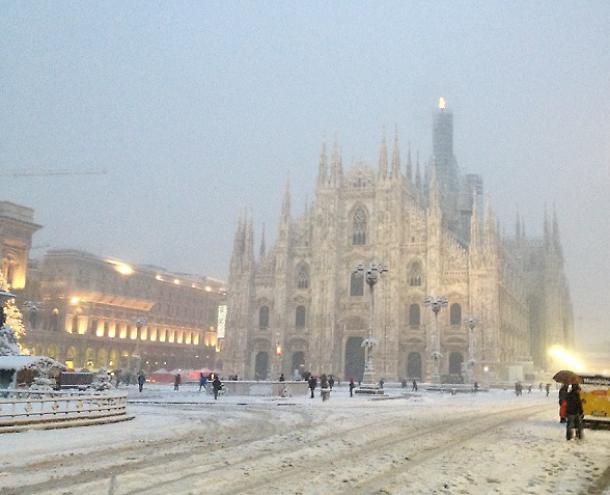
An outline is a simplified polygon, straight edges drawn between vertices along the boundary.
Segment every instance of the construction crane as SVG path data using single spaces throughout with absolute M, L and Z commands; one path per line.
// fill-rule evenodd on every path
M 79 170 L 55 169 L 57 170 L 50 169 L 46 170 L 42 169 L 41 170 L 31 169 L 22 169 L 20 170 L 12 170 L 0 171 L 0 177 L 9 177 L 18 178 L 22 177 L 63 176 L 93 175 L 106 175 L 108 172 L 104 169 L 96 170 L 94 169 L 77 171 Z

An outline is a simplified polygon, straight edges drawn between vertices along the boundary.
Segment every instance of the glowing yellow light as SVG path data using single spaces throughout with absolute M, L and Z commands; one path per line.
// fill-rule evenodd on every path
M 205 286 L 205 291 L 207 292 L 211 292 L 212 288 L 209 286 Z
M 438 107 L 441 110 L 445 110 L 446 108 L 446 102 L 444 98 L 444 97 L 440 96 L 442 97 L 439 98 Z
M 180 285 L 180 280 L 178 279 L 174 279 L 173 282 L 174 284 L 179 285 Z
M 281 356 L 283 352 L 282 350 L 282 346 L 279 344 L 277 344 L 276 349 L 276 354 L 277 356 Z
M 72 296 L 70 299 L 70 304 L 73 305 L 78 305 L 80 302 L 80 297 L 76 296 Z
M 160 275 L 156 275 L 155 278 L 156 280 L 160 281 L 164 281 L 163 277 Z
M 119 261 L 108 259 L 106 261 L 111 264 L 114 265 L 115 270 L 119 273 L 123 275 L 130 275 L 134 273 L 134 272 L 133 268 L 129 265 L 125 263 Z
M 129 275 L 133 274 L 133 268 L 130 266 L 126 264 L 121 263 L 116 265 L 116 271 L 123 275 Z
M 548 349 L 547 353 L 562 365 L 567 367 L 574 371 L 581 371 L 584 369 L 584 365 L 572 354 L 559 345 L 553 345 Z

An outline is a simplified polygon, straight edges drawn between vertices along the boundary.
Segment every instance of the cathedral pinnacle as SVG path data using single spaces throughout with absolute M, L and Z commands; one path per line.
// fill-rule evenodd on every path
M 380 149 L 378 169 L 378 176 L 381 180 L 387 178 L 388 172 L 388 158 L 387 147 L 386 143 L 385 130 L 384 130 Z
M 260 259 L 264 259 L 266 252 L 265 231 L 265 223 L 263 223 L 262 226 L 261 238 L 260 249 L 259 253 Z
M 473 191 L 472 207 L 472 211 L 470 225 L 470 247 L 471 251 L 475 252 L 478 250 L 480 241 L 480 234 L 479 236 L 480 229 L 478 217 L 478 212 L 477 195 L 476 191 Z
M 323 140 L 320 156 L 319 166 L 318 181 L 319 184 L 324 184 L 327 180 L 328 166 L 326 148 L 326 142 Z
M 392 163 L 391 178 L 398 178 L 400 175 L 400 166 L 401 168 L 400 160 L 400 155 L 399 146 L 398 133 L 397 126 L 395 126 L 395 134 L 393 151 L 392 156 Z
M 290 181 L 291 180 L 287 179 L 282 205 L 281 218 L 283 222 L 289 220 L 290 216 L 291 199 L 290 192 Z
M 421 194 L 422 186 L 420 164 L 419 151 L 417 153 L 416 164 L 415 183 L 417 192 Z
M 409 181 L 413 181 L 412 170 L 412 165 L 411 148 L 411 144 L 409 141 L 408 149 L 407 162 L 407 166 L 406 170 L 407 178 Z

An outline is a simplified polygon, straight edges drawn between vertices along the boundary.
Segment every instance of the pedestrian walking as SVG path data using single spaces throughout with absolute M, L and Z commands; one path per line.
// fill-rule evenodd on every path
M 320 385 L 322 401 L 325 402 L 323 401 L 329 400 L 328 399 L 330 395 L 330 390 L 329 382 L 327 377 L 324 373 L 320 378 Z
M 181 377 L 180 373 L 179 373 L 175 375 L 174 386 L 174 390 L 177 391 L 179 390 L 179 387 L 181 383 Z
M 412 391 L 418 391 L 418 386 L 416 380 L 414 379 L 412 383 Z
M 332 390 L 335 382 L 334 377 L 333 375 L 330 375 L 328 381 L 328 385 L 329 383 L 330 390 Z
M 532 391 L 532 386 L 530 383 L 528 386 L 528 393 L 529 395 Z
M 477 381 L 475 381 L 473 386 L 473 390 L 475 393 L 479 391 L 479 385 Z
M 118 388 L 121 380 L 121 371 L 120 369 L 116 369 L 114 372 L 115 384 L 116 388 Z
M 577 384 L 573 384 L 570 391 L 566 394 L 566 411 L 567 415 L 566 426 L 566 438 L 568 441 L 572 439 L 572 430 L 576 429 L 576 439 L 583 439 L 583 411 L 582 402 L 580 396 L 580 386 Z
M 550 388 L 551 384 L 549 383 L 548 382 L 545 386 L 546 397 L 548 397 L 550 392 Z
M 355 387 L 354 379 L 352 378 L 351 377 L 349 384 L 350 397 L 353 397 L 353 391 Z
M 214 379 L 212 383 L 213 387 L 214 397 L 215 400 L 217 400 L 218 394 L 221 389 L 222 389 L 222 385 L 221 380 L 220 380 L 218 375 L 216 374 Z
M 285 381 L 285 377 L 283 373 L 281 373 L 279 377 L 279 381 L 278 379 L 279 382 L 283 382 Z
M 142 370 L 141 369 L 137 377 L 138 387 L 139 385 L 139 390 L 140 394 L 143 390 L 143 387 L 145 383 L 146 379 L 144 374 Z
M 308 381 L 308 383 L 311 394 L 310 398 L 314 399 L 314 391 L 317 385 L 317 380 L 315 376 L 311 375 Z
M 382 390 L 383 389 L 384 385 L 385 382 L 383 378 L 382 379 L 381 378 L 379 382 L 379 386 Z
M 206 388 L 208 379 L 207 378 L 203 372 L 200 372 L 199 381 L 199 391 L 200 393 L 203 387 L 204 391 Z

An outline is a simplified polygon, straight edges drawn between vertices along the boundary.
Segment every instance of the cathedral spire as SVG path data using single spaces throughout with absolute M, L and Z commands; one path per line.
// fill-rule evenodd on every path
M 331 160 L 330 172 L 328 181 L 329 185 L 334 186 L 338 186 L 341 184 L 342 172 L 342 162 L 338 140 L 337 136 L 335 135 Z
M 410 141 L 408 147 L 407 166 L 406 170 L 407 178 L 410 182 L 411 181 L 413 180 L 412 169 L 411 145 Z
M 486 199 L 486 204 L 484 222 L 485 245 L 490 248 L 495 248 L 496 234 L 496 225 L 493 210 L 491 204 L 491 200 L 488 195 Z
M 287 180 L 282 204 L 281 217 L 282 222 L 287 222 L 290 218 L 291 199 L 290 190 L 290 181 L 288 178 Z
M 265 231 L 265 223 L 263 223 L 262 226 L 261 238 L 260 249 L 259 253 L 260 259 L 264 259 L 266 252 Z
M 557 216 L 555 205 L 553 205 L 552 228 L 552 235 L 553 245 L 556 251 L 560 254 L 562 253 L 562 249 L 561 244 Z
M 382 180 L 387 178 L 388 174 L 388 157 L 386 141 L 385 132 L 384 128 L 382 139 L 380 150 L 378 168 L 378 177 Z
M 397 126 L 395 126 L 395 133 L 393 150 L 392 155 L 392 162 L 391 177 L 395 179 L 400 177 L 400 166 L 401 168 L 400 159 L 399 143 Z
M 326 142 L 324 139 L 322 146 L 320 154 L 319 167 L 318 180 L 318 184 L 322 185 L 326 183 L 327 179 L 328 169 L 328 165 L 326 147 Z
M 477 195 L 476 191 L 473 191 L 473 202 L 471 218 L 470 223 L 470 248 L 472 252 L 476 252 L 479 248 L 480 238 L 480 229 L 478 217 L 478 212 Z

